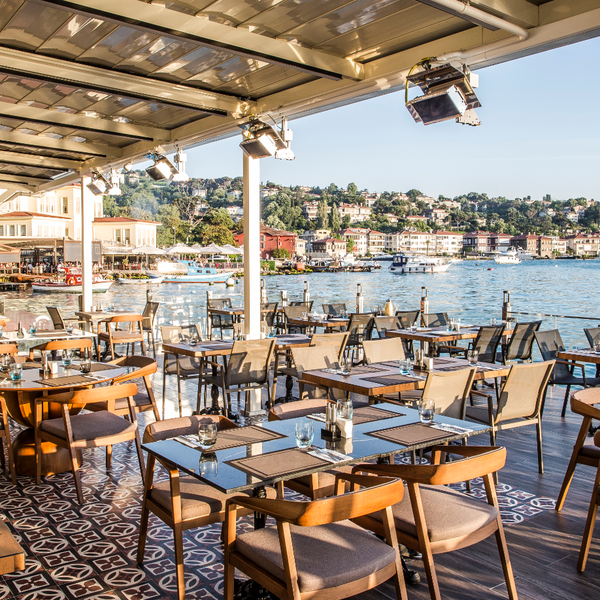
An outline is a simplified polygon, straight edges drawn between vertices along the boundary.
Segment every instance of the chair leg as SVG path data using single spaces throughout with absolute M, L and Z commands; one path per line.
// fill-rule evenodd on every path
M 152 486 L 153 475 L 155 463 L 154 457 L 149 456 L 146 479 L 142 509 L 140 520 L 140 526 L 138 546 L 137 555 L 136 559 L 138 564 L 142 564 L 144 559 L 145 546 L 146 542 L 149 513 L 146 502 L 148 491 Z
M 592 421 L 591 417 L 584 417 L 580 429 L 565 475 L 557 501 L 555 510 L 558 511 L 562 510 L 578 461 L 579 453 L 586 440 L 588 431 Z
M 511 563 L 509 558 L 508 549 L 502 525 L 500 521 L 499 528 L 495 534 L 502 566 L 506 583 L 508 596 L 510 600 L 518 600 L 518 596 Z
M 166 392 L 166 369 L 167 355 L 163 353 L 163 399 L 163 419 L 165 419 L 166 415 L 166 400 L 165 396 Z
M 569 398 L 570 385 L 567 385 L 562 409 L 561 413 L 561 417 L 565 418 L 567 406 Z
M 79 473 L 79 467 L 76 450 L 71 446 L 69 446 L 74 481 L 77 493 L 78 500 L 80 504 L 84 503 L 81 480 Z
M 542 474 L 544 473 L 543 457 L 542 438 L 542 421 L 541 416 L 539 416 L 536 424 L 537 442 L 538 464 L 539 473 Z
M 183 543 L 182 535 L 183 533 L 183 529 L 180 523 L 176 523 L 173 529 L 176 572 L 177 590 L 178 600 L 184 600 L 185 596 L 185 583 L 184 566 Z
M 600 471 L 599 469 L 595 482 L 585 527 L 579 556 L 577 568 L 579 572 L 583 572 L 585 569 L 589 552 L 593 532 L 598 510 L 598 496 L 600 475 Z
M 35 455 L 36 477 L 36 485 L 39 485 L 41 482 L 41 464 L 42 460 L 41 447 L 41 440 L 38 435 L 36 427 L 35 432 Z
M 107 445 L 106 448 L 106 467 L 107 469 L 111 468 L 112 462 L 112 445 Z

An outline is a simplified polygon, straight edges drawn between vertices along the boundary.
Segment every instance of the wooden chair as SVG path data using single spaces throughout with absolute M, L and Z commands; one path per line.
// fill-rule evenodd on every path
M 176 375 L 177 383 L 179 415 L 182 415 L 181 380 L 199 378 L 199 374 L 202 362 L 200 359 L 176 354 L 174 355 L 163 350 L 163 419 L 165 416 L 165 407 L 166 381 L 167 375 Z M 184 325 L 182 326 L 161 326 L 161 334 L 163 343 L 189 343 L 192 337 L 202 340 L 201 329 L 199 325 Z
M 554 367 L 554 361 L 547 362 L 515 364 L 511 368 L 502 386 L 495 410 L 492 396 L 471 389 L 471 394 L 482 396 L 487 399 L 487 406 L 472 406 L 466 408 L 466 416 L 475 421 L 487 424 L 491 427 L 490 436 L 491 445 L 495 445 L 497 431 L 530 425 L 536 425 L 538 464 L 539 472 L 543 474 L 542 423 L 543 403 L 548 382 Z
M 79 350 L 83 353 L 86 349 L 92 354 L 93 343 L 91 338 L 81 338 L 79 339 L 71 339 L 50 341 L 30 348 L 29 355 L 29 359 L 32 360 L 35 358 L 35 352 L 71 350 Z
M 168 471 L 169 479 L 154 484 L 154 472 L 156 460 L 150 453 L 148 460 L 142 509 L 137 559 L 138 564 L 143 564 L 149 514 L 152 513 L 173 530 L 178 599 L 185 599 L 183 531 L 200 527 L 225 520 L 225 503 L 229 496 L 222 493 L 212 486 L 193 476 L 181 476 L 177 468 L 167 463 L 163 465 Z M 199 422 L 217 422 L 219 431 L 238 427 L 236 424 L 221 416 L 204 415 L 169 419 L 154 423 L 146 427 L 143 438 L 144 444 L 198 432 Z M 267 496 L 274 497 L 276 492 L 271 488 L 267 488 Z M 250 514 L 250 510 L 243 513 Z
M 315 399 L 309 399 L 294 401 L 296 402 L 278 404 L 269 410 L 268 417 L 268 421 L 276 421 L 300 418 L 315 413 L 324 413 L 327 405 L 332 401 L 324 398 L 317 398 Z
M 156 421 L 160 421 L 160 415 L 152 387 L 151 378 L 157 371 L 157 363 L 153 358 L 142 356 L 126 356 L 111 361 L 108 363 L 120 367 L 136 367 L 135 371 L 121 375 L 112 381 L 112 385 L 118 385 L 128 382 L 135 383 L 138 389 L 138 391 L 134 397 L 134 408 L 136 412 L 153 411 Z M 129 406 L 126 398 L 120 398 L 115 401 L 113 413 L 118 415 L 125 416 L 129 416 Z M 104 410 L 108 410 L 108 401 L 102 401 L 97 403 L 87 405 L 86 409 L 93 412 L 98 412 Z
M 3 343 L 5 344 L 0 344 L 0 355 L 2 355 L 6 354 L 12 356 L 17 356 L 18 354 L 18 349 L 17 345 L 13 344 Z
M 5 399 L 4 397 L 0 395 L 0 459 L 3 468 L 6 468 L 6 463 L 4 453 L 3 441 L 5 441 L 7 446 L 8 464 L 12 483 L 17 484 L 15 465 L 12 447 L 11 436 L 9 427 L 8 412 Z
M 43 403 L 48 403 L 48 395 L 35 399 L 35 427 L 36 485 L 41 483 L 41 445 L 43 441 L 48 441 L 69 450 L 77 495 L 80 505 L 84 502 L 79 470 L 79 462 L 78 451 L 88 448 L 107 447 L 107 468 L 110 464 L 111 455 L 110 448 L 115 444 L 131 440 L 135 440 L 142 480 L 144 476 L 144 463 L 133 398 L 137 393 L 137 386 L 132 383 L 80 390 L 53 395 L 52 402 L 61 405 L 62 418 L 42 420 Z M 108 409 L 104 411 L 73 415 L 68 411 L 72 407 L 83 407 L 87 404 L 105 401 L 108 405 Z M 114 413 L 115 401 L 127 397 L 129 409 L 129 421 Z
M 503 468 L 506 460 L 506 448 L 500 447 L 451 446 L 451 453 L 465 458 L 456 461 L 440 464 L 440 457 L 449 451 L 448 446 L 438 446 L 433 448 L 431 465 L 390 465 L 364 464 L 353 467 L 353 473 L 364 472 L 382 476 L 402 478 L 407 484 L 409 494 L 391 508 L 399 543 L 422 554 L 431 600 L 441 600 L 433 555 L 469 547 L 495 534 L 509 597 L 512 600 L 517 600 L 517 592 L 504 533 L 492 474 Z M 478 477 L 483 477 L 487 503 L 444 486 Z M 386 528 L 377 515 L 373 514 L 354 520 L 358 524 L 385 536 Z
M 152 349 L 154 357 L 156 358 L 156 347 L 154 331 L 157 312 L 160 306 L 160 302 L 147 301 L 142 314 L 143 319 L 142 326 L 142 330 L 144 333 L 148 333 L 148 342 Z
M 600 465 L 596 473 L 590 504 L 582 541 L 578 562 L 578 571 L 582 573 L 585 569 L 590 548 L 592 536 L 600 502 Z M 594 436 L 594 443 L 600 450 L 600 431 L 597 431 Z
M 403 497 L 403 483 L 395 479 L 352 476 L 340 474 L 339 478 L 362 484 L 366 488 L 335 497 L 306 502 L 263 499 L 238 496 L 227 500 L 225 525 L 224 600 L 234 600 L 234 569 L 242 571 L 281 600 L 340 599 L 358 595 L 393 578 L 397 599 L 407 600 L 407 596 L 390 506 Z M 236 531 L 238 507 L 256 511 L 275 519 L 276 525 L 238 535 Z M 385 542 L 351 522 L 375 511 L 381 513 L 380 530 L 384 532 Z
M 271 406 L 271 392 L 269 382 L 269 369 L 275 345 L 275 338 L 260 340 L 235 341 L 231 353 L 227 358 L 226 362 L 222 365 L 215 361 L 206 359 L 205 364 L 212 367 L 215 374 L 201 373 L 199 385 L 213 385 L 221 388 L 224 400 L 224 406 L 227 413 L 231 412 L 231 392 L 238 392 L 238 402 L 241 392 L 245 392 L 246 396 L 252 390 L 267 389 L 268 405 Z M 249 407 L 249 402 L 245 403 L 245 412 Z
M 596 468 L 600 468 L 600 447 L 587 437 L 593 419 L 600 420 L 600 406 L 593 406 L 600 403 L 600 388 L 588 388 L 571 394 L 571 411 L 583 417 L 579 432 L 575 442 L 571 456 L 556 504 L 556 511 L 562 510 L 577 464 L 587 465 Z
M 142 354 L 145 356 L 145 344 L 143 328 L 143 322 L 144 318 L 140 315 L 124 315 L 120 316 L 115 316 L 111 318 L 100 322 L 98 332 L 98 342 L 100 347 L 102 341 L 109 347 L 111 355 L 111 359 L 115 360 L 115 344 L 126 344 L 128 355 L 130 343 L 132 347 L 132 353 L 135 353 L 135 343 L 140 342 Z M 119 329 L 119 324 L 126 324 L 126 329 Z M 101 331 L 101 324 L 105 324 L 105 332 Z

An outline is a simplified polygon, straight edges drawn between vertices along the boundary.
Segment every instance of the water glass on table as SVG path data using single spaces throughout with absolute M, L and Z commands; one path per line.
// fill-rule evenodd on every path
M 421 423 L 428 424 L 433 423 L 435 412 L 435 403 L 434 399 L 421 399 L 418 403 L 418 410 Z
M 308 419 L 301 419 L 296 422 L 295 427 L 296 444 L 298 448 L 302 448 L 302 449 L 310 447 L 312 445 L 314 437 L 314 429 L 312 421 Z
M 216 444 L 217 438 L 217 424 L 213 422 L 209 423 L 200 423 L 198 429 L 198 442 L 200 447 L 203 451 L 211 449 Z
M 594 351 L 596 354 L 600 354 L 600 339 L 599 341 L 595 341 L 593 347 Z
M 66 368 L 70 368 L 72 364 L 73 354 L 72 350 L 68 349 L 64 349 L 62 352 L 62 362 L 64 367 Z
M 353 416 L 353 404 L 351 399 L 344 398 L 337 401 L 337 417 L 343 419 L 352 420 Z
M 471 349 L 467 351 L 467 359 L 469 363 L 470 366 L 477 366 L 479 355 L 479 354 L 477 350 L 476 350 Z
M 412 364 L 410 360 L 411 359 L 402 359 L 399 361 L 400 369 L 400 374 L 403 375 L 410 375 L 412 370 Z
M 353 364 L 353 360 L 351 355 L 348 356 L 344 357 L 343 357 L 341 361 L 341 366 L 342 370 L 341 373 L 344 377 L 350 375 L 352 368 Z
M 9 367 L 9 373 L 12 381 L 17 381 L 21 380 L 22 376 L 22 365 L 19 363 L 12 363 Z

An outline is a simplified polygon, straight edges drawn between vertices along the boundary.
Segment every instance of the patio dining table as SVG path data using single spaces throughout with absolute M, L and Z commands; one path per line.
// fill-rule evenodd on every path
M 0 343 L 5 344 L 13 344 L 17 346 L 19 352 L 27 352 L 34 347 L 50 341 L 81 339 L 90 339 L 94 342 L 97 337 L 95 333 L 79 329 L 75 329 L 70 333 L 63 329 L 53 329 L 49 330 L 38 330 L 34 335 L 25 330 L 22 338 L 18 336 L 16 331 L 4 332 L 0 339 Z

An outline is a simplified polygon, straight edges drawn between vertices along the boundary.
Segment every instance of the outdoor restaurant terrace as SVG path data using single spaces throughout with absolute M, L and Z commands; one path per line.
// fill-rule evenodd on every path
M 567 352 L 557 328 L 541 327 L 536 318 L 516 321 L 507 306 L 489 322 L 459 323 L 446 313 L 409 305 L 382 315 L 321 299 L 324 312 L 301 299 L 281 303 L 265 296 L 260 277 L 260 156 L 292 157 L 287 121 L 405 88 L 410 71 L 436 66 L 467 81 L 470 71 L 593 37 L 600 33 L 600 0 L 442 0 L 237 2 L 110 0 L 13 0 L 0 3 L 0 203 L 20 193 L 51 190 L 74 181 L 81 181 L 82 276 L 80 309 L 67 315 L 49 302 L 47 313 L 26 311 L 16 299 L 0 317 L 0 396 L 3 473 L 0 483 L 0 598 L 38 599 L 253 598 L 301 598 L 583 598 L 599 593 L 600 537 L 593 535 L 600 483 L 600 434 L 589 436 L 597 408 L 598 329 L 589 327 L 587 348 Z M 93 311 L 92 241 L 93 197 L 111 190 L 120 170 L 147 161 L 156 180 L 185 177 L 183 150 L 241 133 L 244 176 L 244 300 L 235 306 L 228 297 L 208 298 L 205 328 L 199 318 L 156 321 L 161 305 L 150 298 L 142 311 L 122 303 Z

